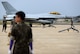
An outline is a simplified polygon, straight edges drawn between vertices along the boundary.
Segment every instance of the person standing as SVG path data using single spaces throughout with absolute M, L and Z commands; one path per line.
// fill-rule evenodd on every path
M 14 16 L 12 21 L 11 19 L 11 27 L 12 27 L 16 24 L 15 20 L 15 16 Z
M 22 11 L 18 11 L 20 12 L 17 12 L 15 17 L 15 21 L 17 24 L 16 25 L 12 27 L 11 34 L 13 36 L 15 43 L 14 42 L 13 54 L 30 54 L 29 47 L 29 43 L 32 42 L 32 29 L 28 26 L 26 25 L 24 21 L 25 19 L 25 13 Z
M 6 32 L 7 24 L 6 18 L 5 16 L 3 20 L 3 24 L 2 33 L 3 31 Z
M 13 37 L 11 35 L 11 31 L 8 33 L 8 36 L 10 39 L 9 43 L 10 47 L 9 45 L 9 49 L 8 53 L 11 54 L 12 52 L 12 50 L 14 42 Z M 11 30 L 13 26 L 15 26 L 16 22 L 15 24 L 15 16 L 14 16 L 12 21 L 11 22 Z

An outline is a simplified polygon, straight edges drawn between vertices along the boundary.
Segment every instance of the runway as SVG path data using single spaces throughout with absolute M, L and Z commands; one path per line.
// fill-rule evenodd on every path
M 43 28 L 43 27 L 38 25 L 34 25 L 32 28 L 33 36 L 33 40 L 34 54 L 80 54 L 80 32 L 79 32 L 78 34 L 76 31 L 71 30 L 69 31 L 70 32 L 66 31 L 59 33 L 58 31 L 65 29 L 70 27 L 70 25 L 56 25 L 55 24 L 56 28 L 52 27 L 47 27 Z M 0 25 L 0 54 L 8 54 L 8 46 L 10 46 L 6 44 L 8 44 L 8 39 L 9 39 L 7 35 L 10 30 L 10 25 L 8 25 L 7 32 L 7 33 L 2 32 L 2 25 Z M 80 27 L 80 25 L 75 25 L 75 28 L 79 30 L 80 31 Z

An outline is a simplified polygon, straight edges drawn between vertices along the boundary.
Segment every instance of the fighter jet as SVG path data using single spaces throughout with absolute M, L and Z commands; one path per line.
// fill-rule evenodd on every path
M 26 21 L 30 23 L 30 24 L 35 23 L 40 23 L 44 25 L 47 24 L 53 24 L 53 22 L 57 19 L 64 19 L 68 18 L 73 19 L 77 17 L 67 16 L 59 14 L 61 13 L 55 12 L 49 12 L 51 13 L 47 13 L 37 14 L 26 14 L 25 22 Z M 6 2 L 2 2 L 2 4 L 6 11 L 6 15 L 3 17 L 6 17 L 6 20 L 10 20 L 9 21 L 13 19 L 13 16 L 15 16 L 15 14 L 18 10 L 15 9 L 12 5 L 5 1 Z
M 45 13 L 41 14 L 26 14 L 26 19 L 25 20 L 30 23 L 40 23 L 44 25 L 47 24 L 52 24 L 55 19 L 55 18 L 59 17 L 57 18 L 61 17 L 65 17 L 66 16 L 62 16 L 59 14 L 56 15 L 56 13 L 53 14 L 49 13 Z M 5 1 L 6 2 L 2 2 L 2 4 L 6 11 L 6 14 L 7 15 L 3 16 L 7 18 L 5 19 L 9 21 L 13 19 L 13 16 L 15 16 L 15 14 L 17 11 L 12 5 Z

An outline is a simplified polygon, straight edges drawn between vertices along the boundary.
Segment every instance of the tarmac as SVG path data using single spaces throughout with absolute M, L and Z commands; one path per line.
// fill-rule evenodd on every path
M 34 54 L 80 54 L 80 32 L 78 34 L 76 31 L 70 30 L 69 32 L 67 31 L 61 32 L 59 33 L 58 31 L 65 29 L 70 27 L 70 25 L 56 25 L 55 24 L 56 28 L 52 27 L 47 27 L 47 25 L 44 29 L 42 26 L 38 25 L 34 25 L 32 28 L 33 36 L 33 46 L 34 50 L 33 48 Z M 9 39 L 8 34 L 10 30 L 10 25 L 8 25 L 7 32 L 8 33 L 2 32 L 2 25 L 0 25 L 0 54 L 8 54 L 9 45 L 6 45 L 9 43 Z M 80 31 L 80 25 L 75 25 L 75 28 L 79 30 Z

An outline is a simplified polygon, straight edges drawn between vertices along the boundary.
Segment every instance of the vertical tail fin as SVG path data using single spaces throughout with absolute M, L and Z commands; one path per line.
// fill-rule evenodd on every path
M 3 7 L 5 8 L 7 16 L 8 15 L 13 14 L 17 12 L 18 11 L 7 2 L 2 2 Z

